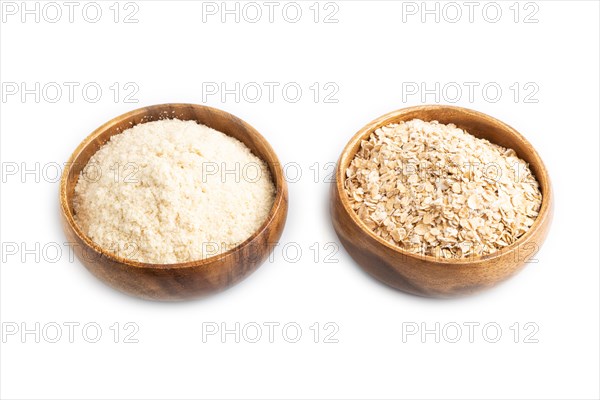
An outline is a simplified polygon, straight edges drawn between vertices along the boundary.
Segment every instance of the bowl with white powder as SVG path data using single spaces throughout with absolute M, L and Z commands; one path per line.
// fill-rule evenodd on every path
M 547 171 L 539 155 L 530 143 L 512 127 L 483 113 L 459 107 L 436 105 L 406 108 L 385 115 L 366 125 L 352 138 L 343 151 L 337 165 L 335 182 L 332 186 L 331 212 L 334 227 L 345 249 L 363 269 L 384 283 L 406 292 L 429 297 L 452 297 L 468 294 L 493 286 L 511 276 L 528 263 L 537 262 L 536 255 L 546 237 L 552 218 L 552 192 Z
M 217 109 L 194 104 L 166 104 L 142 108 L 122 115 L 101 126 L 82 142 L 72 155 L 63 174 L 60 187 L 60 198 L 64 229 L 76 255 L 93 274 L 116 289 L 143 298 L 161 300 L 179 300 L 198 297 L 228 288 L 248 276 L 266 259 L 281 235 L 287 215 L 287 188 L 278 158 L 268 142 L 251 126 L 237 117 Z

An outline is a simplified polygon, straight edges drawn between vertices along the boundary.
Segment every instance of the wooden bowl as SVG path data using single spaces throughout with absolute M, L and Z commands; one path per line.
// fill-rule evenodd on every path
M 195 104 L 166 104 L 140 108 L 115 118 L 99 127 L 79 145 L 70 158 L 60 182 L 60 201 L 64 231 L 77 256 L 92 274 L 112 287 L 129 294 L 147 299 L 160 300 L 179 300 L 197 297 L 222 290 L 236 284 L 256 270 L 263 262 L 281 236 L 286 219 L 288 203 L 287 186 L 279 160 L 268 142 L 250 125 L 238 118 L 221 110 Z M 125 259 L 99 246 L 83 233 L 74 221 L 72 200 L 75 186 L 82 170 L 92 155 L 113 136 L 134 125 L 163 118 L 177 118 L 183 120 L 194 120 L 238 139 L 251 149 L 253 153 L 268 164 L 276 190 L 275 201 L 265 222 L 250 238 L 231 250 L 202 260 L 173 264 L 150 264 Z
M 333 225 L 344 247 L 354 260 L 368 273 L 390 286 L 409 293 L 430 297 L 453 297 L 472 293 L 492 286 L 506 279 L 518 271 L 528 262 L 534 262 L 534 257 L 545 239 L 552 219 L 553 199 L 548 173 L 540 157 L 530 143 L 513 128 L 502 122 L 485 114 L 460 107 L 436 105 L 411 107 L 389 113 L 367 124 L 352 138 L 343 151 L 337 165 L 335 182 L 332 186 L 331 209 Z M 477 137 L 485 138 L 496 144 L 514 149 L 520 158 L 528 162 L 532 171 L 539 183 L 543 198 L 539 215 L 530 229 L 514 243 L 491 255 L 467 257 L 463 259 L 446 259 L 407 252 L 375 235 L 358 217 L 351 207 L 344 190 L 345 171 L 358 150 L 362 140 L 367 139 L 374 130 L 391 123 L 410 120 L 416 118 L 427 121 L 435 120 L 445 124 L 453 123 Z

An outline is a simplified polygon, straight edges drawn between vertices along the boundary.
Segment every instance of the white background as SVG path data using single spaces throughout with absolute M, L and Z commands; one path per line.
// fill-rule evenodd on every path
M 532 6 L 517 5 L 521 12 L 516 23 L 513 2 L 498 2 L 503 14 L 496 24 L 484 20 L 481 2 L 469 23 L 468 9 L 461 1 L 462 19 L 454 24 L 430 14 L 424 23 L 400 2 L 338 1 L 337 23 L 323 23 L 324 3 L 316 24 L 311 2 L 300 2 L 303 13 L 299 23 L 287 23 L 277 7 L 271 24 L 266 15 L 256 24 L 208 15 L 204 23 L 202 2 L 137 1 L 137 23 L 123 23 L 124 3 L 116 24 L 110 2 L 100 2 L 103 13 L 97 24 L 82 19 L 82 2 L 69 23 L 66 6 L 59 4 L 65 14 L 57 24 L 7 14 L 1 28 L 0 80 L 21 84 L 78 82 L 73 103 L 65 87 L 62 99 L 52 104 L 53 93 L 22 97 L 3 92 L 0 115 L 3 179 L 1 195 L 1 319 L 3 329 L 48 327 L 37 344 L 35 335 L 2 334 L 0 394 L 2 398 L 455 398 L 599 398 L 599 388 L 598 155 L 599 145 L 599 3 L 539 1 Z M 242 283 L 221 294 L 202 300 L 171 304 L 144 301 L 122 295 L 93 278 L 77 260 L 70 262 L 59 222 L 58 185 L 49 177 L 6 175 L 11 166 L 31 168 L 65 162 L 81 140 L 106 120 L 141 106 L 165 102 L 204 103 L 238 115 L 258 129 L 272 144 L 283 163 L 297 163 L 303 169 L 299 182 L 289 184 L 290 211 L 283 237 L 273 259 Z M 456 92 L 434 96 L 406 95 L 409 84 L 478 83 L 471 100 L 466 89 L 456 104 L 483 111 L 517 128 L 536 147 L 550 171 L 555 193 L 555 216 L 550 234 L 537 259 L 515 278 L 485 293 L 457 300 L 432 300 L 407 295 L 388 288 L 364 274 L 342 248 L 325 264 L 326 243 L 337 243 L 328 212 L 329 184 L 323 181 L 348 139 L 367 122 L 394 109 L 425 103 L 451 103 Z M 257 103 L 203 94 L 205 82 L 247 83 L 296 82 L 304 89 L 299 102 L 286 101 L 277 89 L 272 103 L 265 92 Z M 203 323 L 222 324 L 280 322 L 271 344 L 266 326 L 258 343 L 215 335 L 202 340 Z M 456 331 L 450 330 L 436 342 L 435 335 L 401 337 L 411 322 L 427 328 L 463 326 L 459 343 L 449 343 Z M 324 91 L 315 103 L 310 86 L 316 82 L 337 84 L 336 103 L 323 102 Z M 22 250 L 36 245 L 62 245 L 63 253 L 55 263 L 53 254 L 27 254 Z M 81 87 L 90 81 L 99 84 L 104 92 L 96 103 L 82 97 Z M 287 343 L 280 326 L 292 322 L 303 328 L 298 343 Z M 103 328 L 99 342 L 88 343 L 80 330 L 88 322 Z M 138 324 L 137 343 L 124 343 L 124 323 Z M 124 84 L 137 84 L 136 104 L 124 102 Z M 326 322 L 337 324 L 336 343 L 324 343 Z M 303 254 L 295 263 L 293 250 L 284 259 L 282 245 L 296 242 Z M 503 336 L 493 344 L 494 329 L 484 336 L 481 327 L 488 322 L 501 327 Z M 488 82 L 503 89 L 497 102 L 493 90 L 485 97 L 480 89 Z M 52 322 L 63 326 L 61 339 L 53 344 Z M 470 344 L 466 323 L 480 323 Z M 69 343 L 67 322 L 81 323 Z M 110 87 L 117 81 L 122 89 L 116 102 Z M 16 256 L 4 251 L 11 242 L 20 246 Z M 537 6 L 536 23 L 522 22 Z M 120 323 L 118 343 L 114 343 L 114 322 Z M 320 323 L 318 344 L 310 327 Z M 321 249 L 316 261 L 311 245 L 316 242 Z M 538 343 L 526 343 L 525 335 L 539 328 L 531 338 Z M 517 97 L 511 87 L 516 81 L 521 89 Z M 514 323 L 519 323 L 519 336 L 515 344 Z M 446 8 L 447 18 L 454 18 L 454 10 Z

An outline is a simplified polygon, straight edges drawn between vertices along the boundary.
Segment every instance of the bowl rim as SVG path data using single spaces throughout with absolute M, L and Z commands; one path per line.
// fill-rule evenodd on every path
M 446 266 L 463 266 L 474 265 L 481 262 L 495 260 L 513 252 L 532 237 L 536 235 L 551 210 L 551 204 L 553 195 L 549 175 L 544 163 L 535 149 L 527 139 L 515 129 L 502 121 L 482 112 L 457 106 L 437 104 L 435 105 L 421 105 L 402 108 L 385 114 L 373 120 L 361 128 L 348 142 L 343 149 L 336 166 L 335 181 L 335 189 L 345 212 L 349 215 L 353 223 L 358 226 L 361 231 L 377 242 L 377 244 L 397 253 L 408 259 L 424 262 L 442 264 Z M 346 167 L 342 167 L 349 164 L 356 153 L 350 154 L 350 149 L 367 137 L 376 129 L 387 123 L 393 123 L 390 118 L 396 122 L 403 121 L 402 116 L 411 112 L 426 111 L 437 111 L 450 110 L 469 115 L 475 118 L 491 120 L 529 147 L 532 151 L 532 159 L 539 167 L 543 179 L 535 175 L 542 191 L 542 202 L 539 213 L 530 229 L 513 243 L 488 255 L 472 256 L 461 258 L 444 258 L 410 252 L 403 249 L 386 241 L 371 230 L 366 225 L 351 208 L 344 188 Z
M 189 103 L 163 103 L 138 108 L 117 116 L 99 126 L 78 145 L 67 161 L 67 168 L 64 169 L 60 179 L 59 200 L 62 213 L 71 230 L 89 247 L 99 254 L 108 258 L 115 262 L 136 268 L 158 269 L 162 270 L 203 267 L 208 266 L 225 258 L 237 253 L 252 242 L 268 228 L 281 210 L 287 196 L 287 187 L 279 159 L 276 153 L 268 141 L 251 125 L 239 117 L 220 109 L 204 105 Z M 96 243 L 83 232 L 75 221 L 69 205 L 70 200 L 67 195 L 67 187 L 68 177 L 76 159 L 84 149 L 100 135 L 120 121 L 137 116 L 143 116 L 150 111 L 157 111 L 162 112 L 170 107 L 186 107 L 205 110 L 214 113 L 222 114 L 240 122 L 255 139 L 262 144 L 274 159 L 274 163 L 270 163 L 260 157 L 267 165 L 273 164 L 273 170 L 278 173 L 271 173 L 271 178 L 274 184 L 276 192 L 274 202 L 265 220 L 253 234 L 235 247 L 226 251 L 207 258 L 185 262 L 165 264 L 157 263 L 148 263 L 125 258 L 105 249 Z M 171 118 L 172 113 L 165 113 L 166 119 Z M 132 126 L 151 121 L 150 120 L 131 125 Z M 117 132 L 110 136 L 121 133 Z

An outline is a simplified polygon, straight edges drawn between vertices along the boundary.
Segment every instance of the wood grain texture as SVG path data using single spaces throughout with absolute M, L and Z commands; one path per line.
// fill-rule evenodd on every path
M 466 295 L 491 287 L 513 275 L 529 261 L 533 261 L 549 230 L 553 213 L 553 196 L 548 173 L 540 157 L 530 143 L 514 129 L 501 121 L 479 112 L 459 107 L 436 105 L 405 108 L 385 115 L 366 125 L 354 136 L 343 150 L 336 168 L 336 180 L 332 185 L 330 206 L 334 229 L 348 253 L 365 271 L 386 284 L 400 290 L 417 295 L 432 297 L 452 297 Z M 520 158 L 528 162 L 532 171 L 539 183 L 543 198 L 539 215 L 529 231 L 513 244 L 491 255 L 448 260 L 406 252 L 382 239 L 367 228 L 351 208 L 343 187 L 346 169 L 359 148 L 361 141 L 369 136 L 376 129 L 391 123 L 410 120 L 416 118 L 429 121 L 435 120 L 445 124 L 453 123 L 477 137 L 484 138 L 502 146 L 514 149 Z
M 129 112 L 106 123 L 97 129 L 80 144 L 72 155 L 62 176 L 60 186 L 60 204 L 64 231 L 77 256 L 90 272 L 110 286 L 128 294 L 151 300 L 180 300 L 198 297 L 223 290 L 239 282 L 258 268 L 268 256 L 281 236 L 287 216 L 288 201 L 287 186 L 280 163 L 274 151 L 265 139 L 251 126 L 237 117 L 223 111 L 205 106 L 189 104 L 165 104 L 147 107 Z M 134 125 L 166 118 L 177 118 L 183 120 L 194 120 L 240 140 L 257 156 L 268 164 L 277 192 L 273 206 L 265 222 L 253 235 L 240 245 L 222 254 L 201 260 L 183 263 L 166 265 L 142 263 L 125 259 L 99 247 L 81 231 L 74 221 L 72 200 L 75 186 L 82 170 L 87 164 L 92 155 L 113 135 L 120 133 Z

